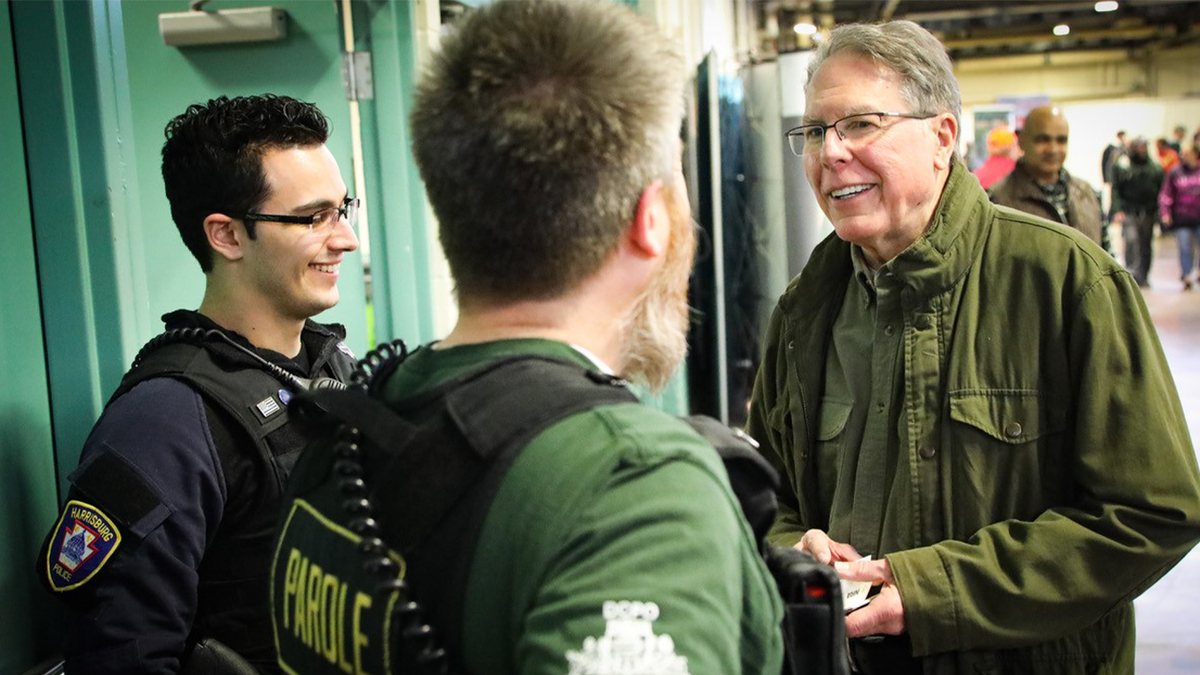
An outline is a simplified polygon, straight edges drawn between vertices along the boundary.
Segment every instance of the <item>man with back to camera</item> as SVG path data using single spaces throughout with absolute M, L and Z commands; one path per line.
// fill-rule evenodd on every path
M 1060 109 L 1048 105 L 1033 109 L 1027 116 L 1024 126 L 1018 133 L 1018 140 L 1023 153 L 1014 170 L 990 188 L 989 195 L 994 203 L 1012 208 L 1073 227 L 1108 250 L 1108 239 L 1103 220 L 1101 204 L 1096 192 L 1086 181 L 1070 175 L 1063 166 L 1066 158 L 1069 138 L 1069 126 Z
M 1153 259 L 1153 244 L 1154 228 L 1158 205 L 1158 196 L 1163 180 L 1163 170 L 1149 157 L 1148 144 L 1145 138 L 1139 136 L 1131 142 L 1128 155 L 1117 162 L 1114 171 L 1112 198 L 1113 222 L 1122 226 L 1125 256 L 1125 266 L 1140 287 L 1149 288 L 1149 274 Z
M 166 126 L 162 171 L 172 215 L 184 242 L 206 275 L 205 293 L 198 311 L 179 310 L 163 316 L 169 337 L 145 346 L 86 441 L 62 515 L 51 530 L 37 566 L 40 579 L 65 602 L 66 670 L 71 673 L 177 673 L 200 640 L 211 638 L 227 645 L 262 671 L 278 672 L 267 604 L 267 576 L 271 542 L 285 482 L 304 440 L 288 423 L 287 405 L 299 378 L 347 378 L 354 365 L 340 325 L 317 324 L 309 318 L 337 304 L 339 267 L 358 244 L 354 229 L 358 200 L 349 198 L 336 161 L 326 146 L 329 122 L 315 106 L 279 95 L 215 99 L 191 106 Z M 181 340 L 179 330 L 208 331 L 203 339 Z
M 402 652 L 383 635 L 390 616 L 399 627 L 415 609 L 372 585 L 403 571 L 403 583 L 422 604 L 458 671 L 490 675 L 611 672 L 778 675 L 782 661 L 781 603 L 715 452 L 688 424 L 629 399 L 569 414 L 517 445 L 519 453 L 489 496 L 473 551 L 441 561 L 430 550 L 469 537 L 471 529 L 436 520 L 428 539 L 406 539 L 405 532 L 421 514 L 387 506 L 451 472 L 449 442 L 392 447 L 350 444 L 328 453 L 306 451 L 294 475 L 295 500 L 282 527 L 271 583 L 281 664 L 306 674 L 339 672 L 342 656 L 374 674 Z M 614 373 L 661 388 L 686 352 L 687 292 L 694 242 L 680 160 L 684 85 L 683 60 L 672 44 L 627 8 L 604 2 L 502 0 L 466 15 L 445 41 L 419 85 L 411 123 L 415 156 L 437 219 L 459 306 L 458 323 L 444 340 L 417 350 L 374 386 L 388 407 L 424 434 L 452 418 L 472 445 L 519 433 L 508 402 L 558 399 L 558 385 L 506 375 L 480 415 L 462 393 L 510 365 L 534 367 L 549 358 L 579 379 L 624 390 Z M 331 578 L 344 585 L 346 602 L 335 624 L 354 627 L 355 639 L 331 645 L 312 629 L 305 589 Z M 424 472 L 387 471 L 430 445 L 446 456 Z M 363 563 L 358 558 L 386 547 L 404 554 Z M 403 643 L 423 645 L 428 633 L 416 626 Z M 464 575 L 441 576 L 461 558 Z M 487 480 L 468 491 L 472 498 L 487 491 Z M 360 469 L 335 457 L 360 457 Z
M 1133 672 L 1134 659 L 1133 599 L 1163 575 L 1200 539 L 1200 474 L 1175 387 L 1140 293 L 1132 279 L 1088 236 L 991 202 L 955 155 L 961 99 L 945 50 L 929 32 L 908 21 L 837 27 L 809 64 L 805 124 L 787 135 L 836 234 L 822 242 L 776 306 L 752 402 L 748 429 L 783 478 L 772 542 L 809 551 L 851 580 L 869 580 L 880 589 L 870 604 L 846 616 L 851 655 L 861 673 L 992 673 Z

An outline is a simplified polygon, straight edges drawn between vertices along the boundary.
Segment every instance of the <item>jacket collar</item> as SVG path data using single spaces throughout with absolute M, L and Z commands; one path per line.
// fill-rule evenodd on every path
M 986 194 L 960 161 L 953 166 L 929 227 L 918 240 L 884 267 L 895 275 L 906 288 L 910 288 L 911 302 L 943 292 L 961 278 L 977 255 L 991 225 L 990 220 L 979 216 L 979 211 L 992 208 Z M 832 233 L 816 248 L 802 272 L 791 284 L 780 301 L 781 308 L 789 316 L 809 316 L 817 312 L 830 313 L 829 321 L 833 320 L 843 300 L 847 285 L 854 274 L 850 245 Z
M 302 376 L 312 376 L 319 373 L 345 337 L 345 328 L 339 324 L 323 324 L 307 319 L 302 330 L 301 339 L 308 354 L 309 368 L 306 373 L 290 358 L 273 350 L 257 347 L 241 334 L 218 325 L 206 316 L 195 311 L 180 309 L 163 315 L 162 319 L 167 330 L 190 328 L 214 329 L 223 333 L 239 345 L 256 353 L 268 361 Z M 231 365 L 259 368 L 260 364 L 240 350 L 220 341 L 205 341 L 203 347 Z
M 1019 160 L 1007 179 L 1015 189 L 1013 191 L 1019 197 L 1041 201 L 1045 201 L 1045 195 L 1038 186 L 1036 181 L 1028 171 L 1023 160 Z M 1060 172 L 1060 181 L 1063 177 Z
M 991 208 L 986 194 L 960 161 L 953 165 L 930 225 L 921 237 L 886 266 L 906 288 L 911 289 L 912 301 L 942 293 L 949 288 L 963 276 L 976 256 L 990 226 L 990 220 L 979 217 L 980 211 Z

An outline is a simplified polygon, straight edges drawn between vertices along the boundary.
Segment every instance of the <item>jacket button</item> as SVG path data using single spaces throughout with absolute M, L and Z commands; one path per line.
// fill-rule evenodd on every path
M 933 323 L 928 315 L 918 315 L 915 320 L 914 325 L 919 330 L 926 330 L 930 328 Z
M 787 349 L 789 350 L 793 350 L 794 348 L 794 341 L 789 341 L 787 345 Z
M 1016 438 L 1021 436 L 1023 429 L 1021 424 L 1016 422 L 1011 422 L 1005 425 L 1004 430 L 1005 435 L 1011 438 Z
M 887 324 L 884 329 L 885 335 L 891 337 L 894 333 L 894 326 L 891 324 Z
M 923 446 L 919 449 L 918 453 L 921 458 L 927 460 L 932 459 L 937 454 L 937 450 L 932 446 Z

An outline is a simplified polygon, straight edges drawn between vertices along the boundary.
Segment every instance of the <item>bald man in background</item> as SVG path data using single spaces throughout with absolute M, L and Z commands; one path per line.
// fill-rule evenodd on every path
M 1024 156 L 1017 162 L 1016 168 L 989 190 L 991 201 L 999 205 L 1006 206 L 1075 228 L 1110 251 L 1099 198 L 1093 187 L 1081 179 L 1073 177 L 1063 168 L 1067 152 L 1069 137 L 1069 125 L 1059 108 L 1044 105 L 1031 111 L 1026 118 L 1023 129 L 1018 132 L 1018 141 Z

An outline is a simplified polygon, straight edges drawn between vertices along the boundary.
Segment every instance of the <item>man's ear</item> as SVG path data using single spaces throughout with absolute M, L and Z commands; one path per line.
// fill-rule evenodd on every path
M 948 168 L 956 146 L 958 134 L 958 125 L 954 116 L 947 113 L 938 116 L 934 130 L 938 145 L 937 152 L 935 156 L 935 167 L 940 170 Z
M 666 202 L 666 192 L 662 179 L 656 179 L 645 188 L 640 196 L 634 218 L 629 231 L 631 245 L 645 257 L 662 257 L 668 249 L 670 230 L 669 212 Z
M 202 224 L 210 246 L 219 255 L 230 261 L 238 260 L 242 258 L 244 254 L 243 247 L 245 235 L 245 229 L 239 225 L 237 221 L 223 214 L 213 213 L 206 217 Z

